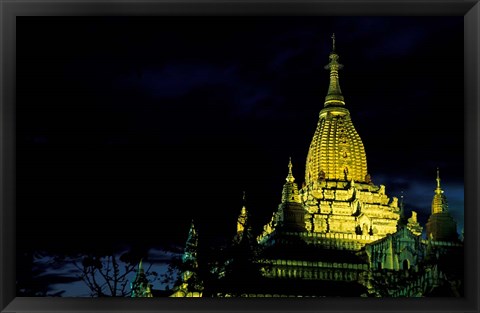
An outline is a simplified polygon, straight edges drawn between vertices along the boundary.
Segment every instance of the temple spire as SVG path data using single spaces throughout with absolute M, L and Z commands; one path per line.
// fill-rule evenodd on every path
M 436 187 L 432 201 L 431 210 L 431 214 L 427 222 L 426 226 L 426 230 L 427 238 L 431 238 L 436 241 L 458 241 L 458 236 L 456 227 L 456 223 L 452 217 L 448 212 L 448 202 L 443 190 L 441 190 L 439 169 L 437 167 L 436 183 Z
M 281 204 L 279 206 L 277 213 L 276 222 L 279 227 L 287 231 L 301 232 L 305 231 L 305 214 L 306 212 L 301 203 L 301 200 L 297 184 L 293 181 L 295 180 L 292 173 L 292 162 L 290 157 L 289 160 L 288 167 L 289 169 L 288 174 L 282 190 Z
M 439 170 L 438 166 L 437 168 L 437 175 L 436 179 L 437 185 L 436 184 L 435 194 L 442 194 L 443 192 L 443 190 L 441 188 Z
M 439 168 L 437 166 L 437 179 L 436 177 L 437 185 L 437 190 L 441 191 L 440 180 L 439 172 Z
M 286 180 L 288 182 L 294 182 L 295 178 L 293 176 L 292 169 L 293 165 L 292 167 L 291 157 L 289 158 L 289 162 L 288 166 L 289 170 Z
M 401 190 L 400 203 L 399 208 L 400 206 L 400 218 L 401 222 L 404 222 L 405 217 L 404 204 L 404 194 L 403 190 Z
M 432 214 L 446 212 L 448 211 L 448 206 L 446 198 L 444 194 L 444 192 L 441 188 L 440 181 L 439 169 L 437 166 L 436 188 L 434 191 L 434 196 L 432 202 Z
M 329 56 L 330 63 L 325 66 L 325 70 L 326 69 L 330 70 L 330 82 L 328 92 L 325 101 L 324 106 L 337 105 L 345 105 L 344 98 L 341 91 L 340 87 L 339 82 L 338 70 L 344 66 L 338 62 L 339 57 L 336 53 L 335 48 L 336 50 L 335 41 L 335 34 L 333 34 L 331 38 L 332 38 L 332 51 Z
M 335 52 L 335 33 L 333 33 L 331 39 L 332 37 L 332 52 Z
M 293 176 L 292 168 L 293 168 L 291 157 L 289 159 L 288 168 L 289 168 L 287 177 L 286 178 L 286 182 L 283 187 L 282 196 L 282 203 L 300 203 L 300 198 L 297 185 L 294 181 L 296 180 Z
M 237 220 L 237 236 L 238 236 L 240 240 L 247 226 L 248 217 L 248 213 L 246 207 L 246 198 L 245 191 L 243 191 L 243 203 L 242 208 Z
M 243 191 L 242 204 L 241 215 L 246 217 L 247 216 L 246 203 L 246 193 L 247 192 Z

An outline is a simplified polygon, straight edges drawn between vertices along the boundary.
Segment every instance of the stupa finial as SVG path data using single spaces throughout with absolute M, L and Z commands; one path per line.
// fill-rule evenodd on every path
M 333 33 L 331 39 L 332 37 L 332 51 L 335 52 L 335 33 Z
M 336 52 L 336 38 L 333 32 L 332 37 L 332 51 L 329 56 L 330 62 L 324 68 L 330 71 L 330 81 L 328 90 L 327 95 L 325 98 L 324 106 L 328 106 L 332 105 L 337 106 L 341 106 L 345 105 L 344 98 L 341 91 L 339 81 L 338 71 L 344 66 L 338 62 L 339 57 Z
M 294 180 L 292 169 L 293 165 L 292 164 L 291 157 L 289 157 L 289 162 L 288 166 L 289 170 L 288 172 L 287 179 L 286 177 L 287 182 L 294 182 L 295 178 Z
M 246 194 L 244 190 L 243 192 L 243 205 L 240 213 L 237 220 L 237 234 L 241 233 L 245 230 L 248 218 L 248 213 L 246 207 Z M 238 239 L 242 238 L 241 237 L 237 238 Z
M 436 177 L 437 185 L 437 189 L 441 189 L 440 182 L 439 169 L 437 166 L 437 179 Z

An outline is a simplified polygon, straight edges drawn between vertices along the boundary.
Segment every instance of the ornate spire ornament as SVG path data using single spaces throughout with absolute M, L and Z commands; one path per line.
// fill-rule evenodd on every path
M 248 213 L 246 207 L 246 195 L 244 190 L 243 193 L 243 205 L 239 217 L 238 215 L 237 224 L 237 235 L 239 240 L 241 239 L 245 230 L 247 226 L 248 217 Z
M 305 211 L 301 203 L 301 200 L 297 184 L 295 183 L 295 179 L 292 172 L 293 165 L 292 164 L 291 158 L 289 158 L 288 169 L 288 174 L 284 185 L 282 191 L 282 199 L 277 212 L 277 221 L 279 226 L 284 229 L 290 231 L 305 231 L 305 220 L 304 222 Z
M 289 170 L 286 180 L 288 182 L 294 183 L 293 182 L 295 181 L 295 177 L 294 179 L 292 171 L 292 166 L 291 157 L 289 158 L 289 162 L 288 166 Z
M 282 203 L 288 203 L 286 202 L 297 203 L 301 203 L 297 184 L 293 182 L 296 180 L 293 176 L 292 169 L 293 165 L 292 164 L 291 158 L 289 158 L 289 162 L 288 167 L 289 169 L 288 174 L 286 178 L 286 182 L 283 187 L 282 196 Z
M 437 166 L 437 179 L 436 177 L 437 184 L 436 193 L 442 193 L 443 191 L 441 189 L 440 182 L 439 169 Z
M 340 88 L 338 71 L 344 66 L 338 62 L 339 57 L 335 51 L 336 47 L 335 46 L 335 34 L 333 34 L 331 38 L 332 38 L 332 51 L 329 56 L 330 62 L 325 67 L 325 69 L 330 70 L 330 82 L 328 92 L 325 98 L 325 104 L 324 102 L 325 107 L 332 105 L 339 105 L 344 106 L 345 104 L 343 95 Z
M 399 211 L 400 219 L 400 224 L 405 224 L 406 220 L 405 222 L 406 216 L 405 218 L 404 201 L 404 192 L 405 191 L 401 190 L 400 203 L 399 202 L 400 213 Z
M 332 37 L 332 50 L 334 53 L 335 49 L 335 33 L 333 33 L 331 39 Z
M 437 167 L 436 183 L 436 187 L 432 201 L 431 210 L 431 214 L 427 222 L 426 226 L 426 230 L 427 238 L 432 237 L 433 240 L 439 241 L 443 241 L 458 240 L 458 236 L 456 227 L 456 223 L 448 211 L 448 202 L 443 190 L 441 190 L 439 169 Z
M 434 196 L 432 202 L 432 214 L 446 212 L 448 211 L 448 206 L 446 196 L 445 197 L 444 192 L 441 188 L 440 181 L 439 168 L 437 167 L 436 188 L 434 191 Z

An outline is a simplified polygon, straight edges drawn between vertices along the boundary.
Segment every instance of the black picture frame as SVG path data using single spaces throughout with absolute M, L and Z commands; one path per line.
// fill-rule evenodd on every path
M 0 196 L 0 261 L 0 309 L 4 312 L 38 312 L 42 311 L 77 312 L 95 311 L 148 312 L 189 311 L 283 311 L 361 312 L 390 311 L 411 312 L 434 311 L 463 312 L 478 312 L 478 226 L 479 222 L 478 215 L 479 148 L 478 139 L 480 135 L 478 106 L 479 100 L 479 28 L 480 5 L 477 0 L 459 1 L 426 0 L 420 1 L 320 1 L 197 1 L 161 1 L 139 2 L 130 1 L 68 1 L 54 2 L 48 1 L 0 2 L 2 26 L 1 39 L 1 81 L 0 86 L 1 102 L 0 139 L 1 143 L 0 164 L 1 181 Z M 96 299 L 74 298 L 15 298 L 15 68 L 16 16 L 81 16 L 132 15 L 136 16 L 179 15 L 295 15 L 325 16 L 330 15 L 383 15 L 387 16 L 410 15 L 419 16 L 464 15 L 465 94 L 464 98 L 465 104 L 465 255 L 465 297 L 458 299 L 443 298 L 415 299 L 362 299 L 358 298 L 296 299 L 192 299 L 185 300 L 157 298 L 151 299 Z

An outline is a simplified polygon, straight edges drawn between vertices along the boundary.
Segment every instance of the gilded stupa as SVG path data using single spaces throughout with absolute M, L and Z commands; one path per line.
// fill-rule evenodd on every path
M 386 194 L 384 185 L 375 186 L 367 170 L 366 152 L 361 139 L 354 126 L 347 108 L 340 88 L 338 71 L 343 67 L 338 61 L 339 57 L 335 50 L 335 37 L 333 36 L 333 49 L 329 56 L 330 62 L 325 68 L 330 70 L 330 83 L 324 106 L 319 115 L 319 120 L 308 152 L 305 176 L 305 187 L 300 191 L 303 204 L 308 213 L 305 218 L 307 230 L 315 233 L 375 236 L 361 240 L 372 241 L 387 234 L 395 232 L 399 215 L 398 198 L 389 198 Z
M 330 81 L 327 95 L 325 98 L 324 107 L 320 112 L 318 124 L 308 152 L 306 165 L 305 182 L 308 185 L 319 180 L 353 181 L 364 182 L 368 181 L 367 172 L 367 166 L 365 150 L 362 141 L 355 128 L 351 120 L 349 111 L 345 106 L 345 102 L 341 90 L 339 80 L 339 70 L 344 66 L 338 62 L 339 57 L 335 50 L 335 38 L 333 35 L 333 49 L 329 56 L 330 62 L 324 67 L 330 71 Z

